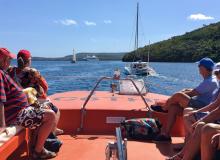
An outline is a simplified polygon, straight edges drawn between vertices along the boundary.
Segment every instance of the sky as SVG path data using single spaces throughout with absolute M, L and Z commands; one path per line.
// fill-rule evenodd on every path
M 21 49 L 27 49 L 31 52 L 33 56 L 54 57 L 60 57 L 72 54 L 72 50 L 75 49 L 76 53 L 83 52 L 126 52 L 134 49 L 134 36 L 135 26 L 136 6 L 137 0 L 0 0 L 0 47 L 6 47 L 15 54 Z M 164 40 L 176 35 L 180 35 L 201 27 L 205 24 L 215 23 L 220 21 L 220 12 L 219 8 L 220 4 L 220 0 L 139 0 L 140 14 L 139 42 L 140 46 L 144 46 L 150 42 L 153 43 Z

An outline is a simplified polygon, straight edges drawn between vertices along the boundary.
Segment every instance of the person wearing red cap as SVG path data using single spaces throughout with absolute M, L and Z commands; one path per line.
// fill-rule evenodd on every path
M 5 71 L 9 66 L 10 64 L 10 60 L 15 57 L 15 55 L 11 53 L 5 48 L 0 48 L 0 80 L 2 79 L 1 73 Z M 2 90 L 1 90 L 0 99 L 0 133 L 7 131 L 5 130 L 6 124 L 5 119 L 4 104 L 1 102 L 5 101 L 6 97 L 3 95 L 2 97 Z M 1 86 L 3 86 L 2 81 L 0 81 L 0 87 Z M 2 87 L 0 88 L 1 89 Z
M 0 48 L 0 132 L 5 130 L 6 126 L 13 124 L 25 127 L 26 128 L 34 129 L 38 128 L 38 136 L 35 147 L 33 153 L 33 158 L 38 159 L 43 159 L 41 158 L 47 159 L 55 157 L 56 153 L 49 151 L 44 148 L 44 144 L 48 136 L 54 128 L 55 122 L 55 113 L 50 110 L 43 110 L 39 108 L 35 108 L 31 106 L 29 106 L 27 98 L 21 87 L 19 87 L 13 79 L 8 75 L 6 71 L 10 64 L 10 60 L 15 57 L 12 53 L 5 48 Z
M 17 55 L 17 58 L 21 57 L 25 60 L 27 60 L 31 58 L 31 53 L 27 50 L 23 50 L 25 49 L 21 50 L 20 50 Z
M 17 61 L 18 67 L 11 67 L 8 71 L 10 75 L 22 88 L 26 88 L 31 87 L 36 89 L 37 93 L 37 97 L 40 102 L 44 104 L 44 105 L 41 106 L 49 106 L 48 108 L 52 109 L 56 114 L 56 125 L 58 122 L 60 117 L 60 113 L 59 109 L 50 102 L 47 99 L 47 94 L 46 94 L 48 90 L 48 85 L 45 79 L 36 68 L 31 68 L 31 53 L 27 50 L 23 49 L 19 51 L 17 55 Z M 54 134 L 57 135 L 64 133 L 62 132 L 64 131 L 60 129 L 55 126 L 54 130 Z
M 40 75 L 40 73 L 35 69 L 30 68 L 31 64 L 31 53 L 27 50 L 23 50 L 20 50 L 17 55 L 17 61 L 18 67 L 10 67 L 8 71 L 10 76 L 22 87 L 24 88 L 31 87 L 35 88 L 38 92 L 38 98 L 41 98 L 46 99 L 47 95 L 48 87 L 48 85 L 44 77 Z

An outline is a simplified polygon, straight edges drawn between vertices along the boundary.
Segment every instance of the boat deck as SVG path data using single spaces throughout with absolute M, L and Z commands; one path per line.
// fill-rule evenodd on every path
M 105 158 L 105 150 L 106 146 L 109 141 L 113 141 L 115 140 L 115 136 L 99 135 L 80 135 L 76 136 L 70 135 L 63 135 L 58 137 L 63 141 L 63 145 L 56 158 L 53 158 L 53 160 L 104 160 Z M 147 142 L 129 141 L 127 142 L 128 160 L 164 160 L 167 156 L 171 156 L 175 154 L 174 150 L 174 146 L 175 148 L 183 143 L 183 138 L 177 137 L 173 137 L 172 140 L 172 144 L 166 143 L 162 143 L 154 144 L 156 143 Z M 27 160 L 27 153 L 25 152 L 15 152 L 17 153 L 13 155 L 7 160 Z
M 72 159 L 77 160 L 87 160 L 91 159 L 98 160 L 104 160 L 105 158 L 105 148 L 108 142 L 110 141 L 114 141 L 114 137 L 112 136 L 100 136 L 90 135 L 78 136 L 62 135 L 64 136 L 60 136 L 60 138 L 64 143 L 59 154 L 54 160 L 68 160 Z M 173 149 L 174 147 L 183 143 L 183 139 L 181 138 L 173 138 L 173 144 L 162 143 L 158 144 L 147 142 L 128 141 L 127 145 L 128 153 L 128 160 L 164 160 L 166 156 L 171 156 L 175 153 Z
M 107 123 L 107 117 L 125 117 L 126 119 L 130 118 L 147 117 L 147 109 L 140 96 L 113 94 L 107 91 L 96 91 L 94 95 L 91 98 L 86 107 L 87 111 L 86 111 L 84 127 L 81 135 L 75 134 L 74 130 L 79 127 L 80 117 L 80 110 L 85 100 L 89 93 L 88 91 L 78 91 L 76 92 L 68 92 L 54 95 L 50 97 L 55 105 L 59 106 L 61 113 L 61 117 L 59 125 L 62 128 L 67 132 L 72 134 L 60 136 L 60 138 L 64 143 L 59 154 L 55 159 L 58 160 L 69 160 L 70 158 L 76 160 L 86 160 L 90 159 L 101 160 L 105 160 L 105 149 L 108 142 L 115 140 L 115 127 L 120 125 L 117 123 Z M 167 156 L 174 155 L 173 147 L 183 142 L 183 138 L 173 138 L 173 144 L 166 143 L 162 144 L 158 144 L 147 142 L 128 141 L 128 160 L 140 160 L 144 159 L 155 160 L 162 160 Z M 169 97 L 160 94 L 148 93 L 144 97 L 149 106 L 154 104 L 158 101 L 164 101 Z M 177 136 L 181 136 L 181 119 L 179 118 L 175 126 L 174 125 L 173 135 Z M 158 114 L 153 116 L 160 118 L 161 122 L 166 122 L 166 116 Z

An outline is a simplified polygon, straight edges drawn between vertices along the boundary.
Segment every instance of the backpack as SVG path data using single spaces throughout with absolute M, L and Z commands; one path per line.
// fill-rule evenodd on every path
M 155 136 L 157 136 L 160 132 L 160 130 L 162 126 L 159 120 L 158 120 L 151 118 L 139 118 L 135 119 L 132 119 L 126 120 L 122 122 L 121 121 L 121 126 L 120 126 L 122 133 L 123 138 L 125 138 L 137 140 L 153 140 Z

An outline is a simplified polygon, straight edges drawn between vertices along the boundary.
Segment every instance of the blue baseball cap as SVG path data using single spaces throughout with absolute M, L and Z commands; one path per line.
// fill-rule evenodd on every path
M 198 66 L 202 66 L 211 71 L 214 69 L 215 64 L 212 59 L 205 57 L 207 58 L 202 58 L 201 60 L 197 62 L 198 64 Z

